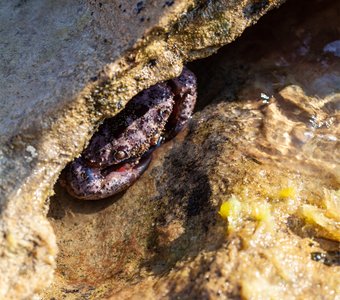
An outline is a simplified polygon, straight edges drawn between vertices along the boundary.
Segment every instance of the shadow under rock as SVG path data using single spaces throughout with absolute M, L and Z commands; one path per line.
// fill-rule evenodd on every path
M 54 188 L 56 195 L 52 196 L 50 200 L 50 204 L 49 209 L 47 216 L 49 218 L 56 219 L 63 219 L 65 216 L 67 210 L 73 213 L 88 214 L 94 214 L 103 210 L 110 206 L 114 203 L 118 201 L 123 196 L 125 192 L 122 192 L 112 197 L 100 200 L 90 201 L 79 200 L 69 195 L 65 189 L 57 182 Z
M 217 222 L 217 209 L 212 200 L 212 191 L 209 174 L 216 163 L 218 152 L 218 146 L 222 141 L 215 133 L 211 132 L 202 144 L 194 143 L 190 138 L 190 132 L 185 142 L 173 147 L 165 158 L 161 176 L 157 177 L 158 196 L 152 200 L 157 202 L 157 216 L 154 223 L 155 225 L 149 235 L 148 242 L 148 250 L 154 254 L 151 259 L 143 262 L 142 266 L 157 275 L 163 275 L 171 271 L 176 263 L 185 259 L 194 258 L 203 250 L 211 251 L 219 248 L 225 240 L 225 235 L 217 233 L 219 227 L 215 226 Z M 212 229 L 215 233 L 213 242 L 211 242 Z M 193 119 L 192 127 L 198 125 Z

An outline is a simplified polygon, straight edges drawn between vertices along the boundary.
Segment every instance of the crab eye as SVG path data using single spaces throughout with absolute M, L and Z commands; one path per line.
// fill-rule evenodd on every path
M 117 151 L 114 155 L 114 159 L 117 160 L 121 160 L 127 157 L 127 153 L 125 151 L 121 150 Z
M 169 117 L 167 116 L 170 114 L 170 110 L 168 109 L 164 109 L 160 111 L 160 116 L 163 118 Z

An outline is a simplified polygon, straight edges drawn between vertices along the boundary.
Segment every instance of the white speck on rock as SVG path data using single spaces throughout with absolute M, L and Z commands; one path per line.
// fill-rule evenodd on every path
M 264 93 L 261 93 L 261 99 L 265 100 L 269 100 L 269 96 Z
M 38 154 L 36 150 L 33 146 L 30 145 L 26 147 L 26 150 L 29 154 L 29 156 L 25 156 L 25 157 L 28 161 L 32 161 L 33 159 L 34 158 L 38 156 Z

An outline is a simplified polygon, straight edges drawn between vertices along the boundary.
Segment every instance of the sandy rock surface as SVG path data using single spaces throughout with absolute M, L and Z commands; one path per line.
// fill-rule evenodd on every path
M 1 210 L 0 233 L 0 298 L 13 299 L 29 297 L 40 291 L 51 282 L 57 253 L 56 238 L 46 216 L 48 210 L 47 199 L 53 192 L 52 188 L 60 172 L 66 164 L 79 154 L 102 119 L 119 111 L 130 98 L 141 90 L 155 83 L 179 75 L 183 62 L 207 56 L 216 51 L 221 46 L 235 39 L 249 25 L 255 21 L 268 10 L 283 1 L 121 1 L 16 1 L 0 1 L 1 33 L 0 37 L 1 73 L 0 94 L 1 98 L 0 121 L 0 203 Z

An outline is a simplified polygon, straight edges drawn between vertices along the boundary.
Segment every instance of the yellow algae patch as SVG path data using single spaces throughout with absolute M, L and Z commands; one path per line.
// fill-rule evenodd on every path
M 228 220 L 229 224 L 229 230 L 233 230 L 238 226 L 236 225 L 240 222 L 242 215 L 242 205 L 240 201 L 235 197 L 237 196 L 232 195 L 229 199 L 228 201 L 222 203 L 219 212 L 218 212 L 223 219 Z
M 240 214 L 241 210 L 241 204 L 239 200 L 233 195 L 232 195 L 228 201 L 222 203 L 221 207 L 220 208 L 219 213 L 223 219 L 232 218 L 230 217 L 235 217 L 235 218 Z
M 271 217 L 271 205 L 267 202 L 259 202 L 261 203 L 252 204 L 250 208 L 251 216 L 256 220 L 262 222 L 266 222 L 270 221 Z
M 326 210 L 326 215 L 340 222 L 340 190 L 334 191 L 336 190 L 330 190 L 324 189 L 324 206 L 326 207 L 327 211 Z
M 281 189 L 278 194 L 278 198 L 281 199 L 296 198 L 296 189 L 293 187 L 288 187 Z
M 289 216 L 294 215 L 301 206 L 301 202 L 305 196 L 301 199 L 301 195 L 304 195 L 299 176 L 293 175 L 289 173 L 285 174 L 277 174 L 277 176 L 273 176 L 266 172 L 262 165 L 261 170 L 253 169 L 255 175 L 262 174 L 255 177 L 249 175 L 234 186 L 232 193 L 227 199 L 222 199 L 218 213 L 224 220 L 228 221 L 228 231 L 229 233 L 241 230 L 248 224 L 247 228 L 260 229 L 270 233 L 277 227 L 280 222 L 285 222 Z M 254 222 L 255 227 L 249 224 Z
M 313 193 L 309 192 L 309 187 L 305 187 L 304 183 L 300 183 L 298 178 L 292 177 L 277 177 L 277 184 L 270 184 L 265 177 L 262 181 L 253 181 L 251 186 L 246 186 L 240 185 L 233 189 L 233 194 L 225 201 L 223 201 L 218 212 L 221 217 L 228 222 L 228 233 L 239 231 L 249 222 L 254 222 L 257 229 L 260 227 L 267 232 L 271 232 L 277 227 L 280 222 L 286 222 L 290 216 L 296 216 L 304 220 L 306 224 L 306 228 L 301 228 L 303 231 L 308 230 L 312 227 L 316 236 L 340 242 L 340 190 L 320 189 Z
M 239 226 L 242 221 L 249 218 L 265 224 L 271 224 L 272 217 L 271 212 L 271 204 L 262 200 L 262 201 L 247 202 L 242 199 L 240 200 L 233 194 L 229 199 L 221 204 L 220 208 L 218 213 L 223 219 L 228 221 L 228 231 L 234 231 Z
M 313 205 L 306 204 L 301 207 L 300 213 L 307 223 L 314 225 L 318 236 L 334 240 L 340 242 L 340 202 L 339 191 L 324 190 L 324 195 L 323 204 L 325 208 L 320 208 Z

